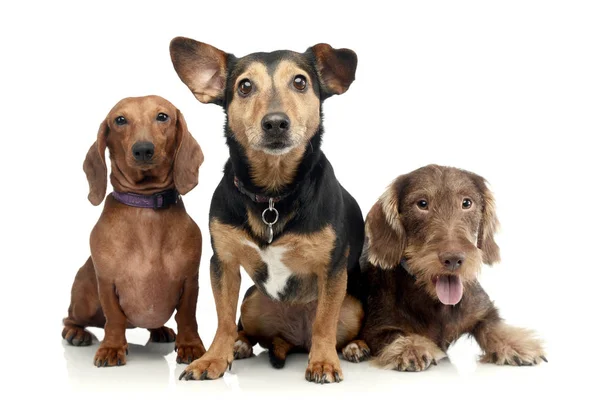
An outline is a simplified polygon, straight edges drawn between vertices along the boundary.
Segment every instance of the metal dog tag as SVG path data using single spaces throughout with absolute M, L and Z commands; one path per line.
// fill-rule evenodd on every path
M 262 214 L 262 219 L 263 223 L 267 225 L 268 229 L 268 237 L 267 241 L 269 244 L 272 243 L 274 234 L 273 231 L 273 225 L 278 221 L 279 215 L 278 210 L 274 208 L 274 203 L 273 198 L 269 198 L 269 204 L 268 208 L 265 209 Z M 273 212 L 275 214 L 275 218 L 272 222 L 268 222 L 266 218 L 266 215 L 267 211 Z

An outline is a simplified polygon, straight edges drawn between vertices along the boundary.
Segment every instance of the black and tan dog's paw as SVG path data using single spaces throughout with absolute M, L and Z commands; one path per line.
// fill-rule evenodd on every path
M 365 341 L 361 340 L 354 340 L 346 345 L 342 350 L 342 355 L 346 360 L 351 362 L 358 363 L 367 359 L 370 357 L 370 350 L 368 346 Z
M 70 344 L 74 346 L 86 346 L 91 345 L 93 336 L 90 332 L 83 328 L 78 326 L 72 325 L 66 325 L 62 332 L 62 337 Z
M 182 344 L 176 344 L 175 349 L 177 353 L 176 362 L 178 363 L 189 364 L 198 359 L 202 357 L 206 352 L 205 348 L 200 340 L 199 342 L 190 344 L 186 343 Z
M 338 383 L 343 380 L 343 374 L 338 360 L 334 361 L 310 361 L 305 373 L 305 377 L 307 381 L 321 384 L 334 382 Z
M 219 358 L 207 357 L 205 356 L 192 362 L 179 376 L 179 380 L 214 380 L 222 377 L 228 367 L 231 368 L 231 362 L 224 358 Z
M 128 345 L 120 346 L 106 346 L 101 344 L 96 353 L 94 359 L 94 365 L 98 367 L 117 366 L 121 366 L 126 364 L 126 356 L 128 352 Z
M 388 369 L 393 369 L 401 371 L 414 372 L 424 371 L 432 365 L 437 365 L 437 361 L 445 357 L 445 353 L 434 343 L 427 338 L 415 335 L 403 336 L 399 337 L 380 352 L 375 361 L 379 366 Z
M 176 335 L 173 329 L 164 326 L 156 329 L 149 329 L 150 333 L 150 341 L 158 343 L 170 343 L 176 341 Z
M 253 354 L 253 347 L 246 340 L 240 339 L 238 338 L 234 344 L 234 350 L 233 348 L 234 354 L 234 359 L 242 359 L 251 357 Z

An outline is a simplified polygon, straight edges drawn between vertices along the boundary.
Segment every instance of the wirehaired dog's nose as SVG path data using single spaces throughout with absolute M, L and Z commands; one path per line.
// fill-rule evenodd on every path
M 461 267 L 465 260 L 465 254 L 461 252 L 444 252 L 439 254 L 439 258 L 441 263 L 450 271 L 454 271 Z
M 151 160 L 154 154 L 155 147 L 154 147 L 153 143 L 145 141 L 140 142 L 136 142 L 132 147 L 132 152 L 135 160 L 140 161 L 147 161 Z
M 288 117 L 285 113 L 279 112 L 271 113 L 264 116 L 261 123 L 263 130 L 267 135 L 278 136 L 287 133 L 290 126 L 290 121 Z

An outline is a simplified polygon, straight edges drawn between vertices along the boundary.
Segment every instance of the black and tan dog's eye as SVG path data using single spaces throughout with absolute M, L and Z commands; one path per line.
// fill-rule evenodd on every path
M 306 78 L 302 75 L 296 75 L 293 81 L 294 88 L 298 90 L 299 91 L 303 91 L 306 87 L 307 83 Z
M 119 126 L 127 124 L 127 120 L 122 116 L 118 116 L 115 120 L 116 125 L 120 125 Z
M 472 204 L 472 200 L 468 198 L 464 198 L 462 202 L 462 207 L 463 209 L 467 209 L 471 208 Z
M 169 118 L 169 116 L 167 114 L 163 113 L 159 113 L 156 118 L 157 121 L 164 122 L 168 120 Z
M 243 79 L 239 84 L 238 89 L 239 93 L 243 96 L 247 96 L 251 92 L 253 87 L 252 82 L 248 79 Z
M 417 207 L 422 210 L 427 210 L 429 205 L 427 201 L 423 199 L 416 202 L 417 206 Z

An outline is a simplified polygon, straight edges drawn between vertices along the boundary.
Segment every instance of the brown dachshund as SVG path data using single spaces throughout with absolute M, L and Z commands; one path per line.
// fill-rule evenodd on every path
M 483 350 L 482 361 L 496 364 L 519 365 L 534 365 L 546 360 L 543 348 L 533 331 L 507 325 L 500 317 L 498 311 L 476 279 L 483 263 L 492 265 L 500 260 L 499 249 L 494 239 L 498 224 L 493 196 L 482 177 L 459 169 L 430 165 L 397 178 L 370 211 L 366 220 L 366 239 L 361 264 L 368 276 L 369 291 L 368 296 L 367 317 L 363 333 L 377 364 L 384 368 L 405 371 L 422 371 L 446 356 L 445 352 L 451 344 L 464 334 L 472 335 Z
M 94 205 L 99 205 L 105 197 L 107 182 L 107 170 L 104 155 L 108 147 L 111 163 L 111 183 L 115 191 L 106 198 L 104 209 L 90 236 L 91 256 L 77 274 L 72 289 L 70 305 L 62 334 L 68 343 L 76 346 L 89 345 L 93 336 L 84 327 L 105 327 L 105 336 L 94 358 L 94 366 L 125 365 L 128 346 L 125 335 L 126 328 L 141 327 L 151 331 L 151 341 L 166 342 L 175 341 L 178 362 L 189 363 L 205 354 L 205 349 L 199 336 L 195 314 L 198 292 L 198 276 L 202 242 L 201 231 L 187 213 L 179 194 L 186 194 L 198 184 L 198 170 L 204 158 L 200 147 L 188 130 L 181 112 L 169 102 L 158 96 L 126 98 L 117 103 L 100 126 L 96 141 L 88 151 L 83 167 L 90 186 L 88 199 Z M 178 334 L 164 325 L 170 318 L 175 309 Z

